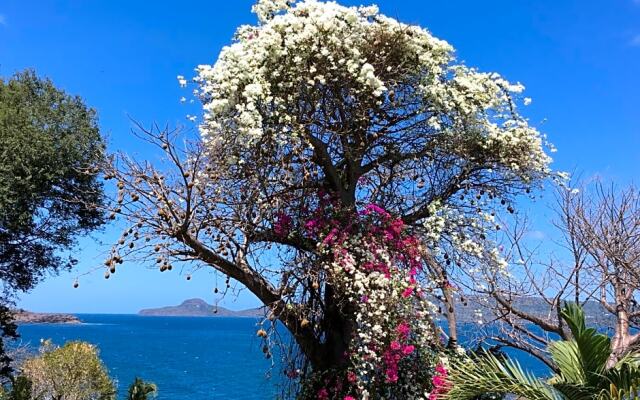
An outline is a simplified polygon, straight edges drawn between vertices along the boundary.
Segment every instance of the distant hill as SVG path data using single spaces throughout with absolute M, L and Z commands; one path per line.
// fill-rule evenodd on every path
M 258 308 L 236 311 L 208 304 L 204 300 L 197 298 L 186 300 L 179 305 L 148 309 L 144 309 L 139 311 L 138 315 L 145 316 L 180 316 L 203 317 L 260 317 L 264 315 L 263 308 Z
M 475 311 L 480 311 L 485 318 L 485 323 L 493 318 L 492 310 L 495 306 L 495 301 L 491 299 L 488 301 L 472 296 L 466 296 L 466 300 L 462 302 L 459 296 L 456 296 L 456 312 L 458 322 L 467 323 L 474 323 L 478 321 L 478 317 Z M 514 305 L 520 310 L 540 318 L 545 319 L 556 317 L 554 313 L 550 313 L 550 307 L 541 297 L 534 297 L 522 296 L 514 299 Z M 612 316 L 604 308 L 598 301 L 589 301 L 583 306 L 587 322 L 595 324 L 605 324 L 611 321 Z M 442 310 L 446 311 L 446 307 L 442 304 L 438 304 Z M 439 318 L 445 318 L 443 315 Z
M 139 310 L 138 314 L 142 316 L 180 316 L 203 317 L 264 317 L 264 308 L 257 308 L 235 311 L 222 307 L 211 305 L 199 298 L 185 300 L 181 305 Z M 492 316 L 491 308 L 495 306 L 491 300 L 488 304 L 473 296 L 468 296 L 464 302 L 468 305 L 464 306 L 460 298 L 456 298 L 456 310 L 458 322 L 465 323 L 475 323 L 479 320 L 476 311 L 481 311 L 485 318 L 490 320 Z M 549 306 L 542 298 L 532 297 L 518 297 L 515 301 L 516 306 L 520 309 L 541 318 L 548 318 Z M 610 321 L 611 317 L 598 302 L 589 301 L 585 306 L 585 312 L 588 322 L 600 324 Z M 442 311 L 446 310 L 445 306 L 441 306 Z M 438 319 L 446 318 L 441 314 Z

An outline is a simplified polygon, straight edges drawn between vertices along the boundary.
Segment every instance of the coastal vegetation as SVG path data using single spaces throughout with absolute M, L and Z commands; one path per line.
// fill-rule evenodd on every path
M 104 143 L 98 128 L 95 111 L 84 104 L 81 98 L 69 95 L 54 86 L 50 80 L 40 78 L 32 71 L 24 71 L 0 82 L 0 274 L 3 289 L 0 298 L 0 329 L 2 338 L 16 338 L 16 329 L 11 308 L 14 295 L 32 289 L 46 274 L 73 267 L 78 260 L 63 253 L 74 246 L 76 238 L 98 228 L 104 221 L 102 207 L 104 199 L 98 164 L 104 160 Z M 0 341 L 0 377 L 7 379 L 11 376 L 10 359 L 5 351 L 4 344 Z
M 25 378 L 30 384 L 31 399 L 90 400 L 115 400 L 115 384 L 108 374 L 106 368 L 98 356 L 98 351 L 95 346 L 82 342 L 69 342 L 58 348 L 48 341 L 44 341 L 42 345 L 38 356 L 27 359 L 20 367 L 20 376 Z
M 43 340 L 38 354 L 29 356 L 18 364 L 17 373 L 12 379 L 12 384 L 0 389 L 0 399 L 5 400 L 116 400 L 116 383 L 109 375 L 106 367 L 100 358 L 97 347 L 86 342 L 74 341 L 67 342 L 61 347 L 57 347 L 49 340 Z M 158 390 L 155 384 L 148 382 L 136 377 L 129 387 L 127 394 L 127 400 L 145 400 L 153 398 Z
M 157 392 L 157 388 L 155 384 L 144 381 L 138 377 L 136 377 L 133 382 L 130 386 L 128 390 L 128 395 L 127 400 L 146 400 L 154 397 Z

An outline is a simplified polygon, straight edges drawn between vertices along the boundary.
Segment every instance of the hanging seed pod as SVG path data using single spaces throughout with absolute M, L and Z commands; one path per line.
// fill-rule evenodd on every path
M 110 270 L 109 268 L 110 273 L 112 273 L 112 274 L 116 272 L 116 268 L 115 266 L 111 266 Z
M 106 271 L 104 275 L 105 280 L 106 279 L 109 279 L 110 277 L 110 275 L 109 271 Z
M 79 287 L 79 283 L 78 280 L 75 280 L 73 284 L 73 288 L 77 288 Z
M 266 338 L 267 336 L 267 332 L 263 329 L 259 329 L 256 333 L 258 337 Z
M 190 274 L 186 276 L 186 280 L 189 281 L 191 280 L 191 275 Z

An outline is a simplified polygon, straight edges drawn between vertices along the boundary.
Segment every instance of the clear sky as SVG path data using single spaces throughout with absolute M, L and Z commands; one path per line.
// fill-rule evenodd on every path
M 382 0 L 377 3 L 383 12 L 404 22 L 420 24 L 455 46 L 459 59 L 482 70 L 499 72 L 510 80 L 523 82 L 533 102 L 526 111 L 532 122 L 548 135 L 559 151 L 554 156 L 556 169 L 572 171 L 576 169 L 586 176 L 598 175 L 622 183 L 634 181 L 640 169 L 640 0 L 499 0 L 439 0 L 400 1 Z M 222 46 L 229 43 L 237 25 L 255 22 L 250 0 L 217 1 L 67 0 L 1 0 L 0 5 L 0 75 L 5 77 L 25 68 L 32 68 L 70 93 L 81 95 L 98 112 L 103 133 L 109 137 L 109 150 L 124 150 L 151 158 L 155 156 L 140 149 L 130 134 L 131 118 L 143 123 L 184 124 L 186 114 L 198 111 L 195 106 L 181 105 L 178 98 L 187 94 L 177 86 L 176 75 L 191 77 L 195 65 L 214 62 Z M 162 274 L 134 265 L 125 265 L 107 282 L 100 272 L 81 277 L 79 289 L 72 289 L 73 278 L 102 262 L 105 249 L 99 242 L 110 243 L 118 232 L 110 227 L 102 232 L 82 241 L 76 256 L 82 260 L 77 271 L 49 278 L 30 293 L 23 295 L 19 306 L 38 311 L 134 313 L 140 308 L 174 304 L 191 297 L 201 297 L 213 303 L 215 277 L 207 272 L 198 273 L 188 282 L 175 271 Z M 229 297 L 219 304 L 235 309 L 257 306 L 256 300 L 245 291 L 236 297 Z

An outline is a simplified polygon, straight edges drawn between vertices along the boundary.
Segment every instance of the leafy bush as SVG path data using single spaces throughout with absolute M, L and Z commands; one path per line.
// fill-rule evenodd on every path
M 56 348 L 49 341 L 45 341 L 41 349 L 40 355 L 25 361 L 21 368 L 21 377 L 31 382 L 31 399 L 82 400 L 114 400 L 116 392 L 114 381 L 110 378 L 104 365 L 99 357 L 97 348 L 89 343 L 76 341 L 68 342 L 62 347 Z
M 146 400 L 151 397 L 155 397 L 157 390 L 157 386 L 152 383 L 144 381 L 138 377 L 136 377 L 133 382 L 130 386 L 128 390 L 128 400 Z

